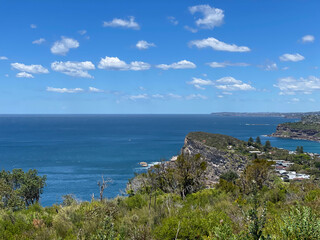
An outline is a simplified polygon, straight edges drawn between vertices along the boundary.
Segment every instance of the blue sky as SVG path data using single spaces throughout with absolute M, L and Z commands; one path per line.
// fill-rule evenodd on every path
M 0 114 L 53 113 L 206 113 L 224 111 L 255 112 L 275 111 L 279 112 L 306 111 L 317 111 L 320 99 L 320 51 L 319 16 L 320 2 L 316 0 L 217 0 L 213 1 L 191 0 L 177 1 L 91 0 L 65 1 L 0 0 L 0 90 Z

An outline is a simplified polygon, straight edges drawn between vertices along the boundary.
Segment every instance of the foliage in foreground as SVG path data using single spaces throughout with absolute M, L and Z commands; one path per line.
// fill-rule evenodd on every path
M 255 240 L 262 239 L 290 240 L 292 239 L 320 239 L 320 190 L 318 183 L 310 181 L 285 183 L 267 171 L 270 166 L 265 160 L 256 160 L 239 176 L 230 172 L 226 173 L 214 189 L 206 189 L 200 188 L 196 191 L 188 192 L 182 191 L 183 187 L 176 191 L 164 191 L 160 189 L 161 178 L 154 178 L 148 182 L 138 191 L 127 197 L 120 197 L 110 200 L 105 199 L 101 201 L 93 200 L 89 202 L 78 202 L 70 196 L 65 196 L 63 204 L 44 208 L 37 204 L 31 205 L 24 209 L 16 211 L 9 208 L 3 208 L 0 212 L 0 239 L 149 239 L 200 239 L 209 240 L 236 239 Z M 177 172 L 186 178 L 176 178 L 178 185 L 183 183 L 188 178 L 188 174 Z M 196 166 L 202 169 L 199 161 Z M 197 182 L 190 182 L 197 186 Z

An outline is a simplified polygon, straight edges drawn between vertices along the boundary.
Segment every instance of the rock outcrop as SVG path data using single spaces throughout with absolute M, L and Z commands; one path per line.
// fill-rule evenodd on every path
M 302 121 L 300 122 L 279 124 L 277 127 L 276 132 L 270 135 L 270 136 L 275 137 L 306 140 L 315 141 L 320 141 L 320 124 L 315 122 L 310 122 Z
M 221 174 L 231 170 L 240 173 L 245 167 L 249 163 L 249 158 L 243 154 L 239 153 L 245 148 L 245 143 L 242 141 L 232 137 L 224 135 L 218 134 L 213 134 L 201 132 L 192 132 L 187 135 L 185 139 L 184 145 L 181 151 L 184 154 L 193 156 L 194 155 L 199 154 L 206 160 L 208 164 L 207 173 L 208 184 L 218 181 Z

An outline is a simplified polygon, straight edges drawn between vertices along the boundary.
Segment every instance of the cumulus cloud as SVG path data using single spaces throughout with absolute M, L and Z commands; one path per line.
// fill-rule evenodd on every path
M 8 60 L 8 58 L 4 56 L 0 56 L 0 60 Z
M 224 77 L 215 81 L 215 87 L 218 89 L 225 91 L 245 91 L 254 90 L 256 89 L 249 84 L 243 82 L 232 77 Z
M 156 66 L 156 67 L 164 70 L 173 69 L 191 69 L 196 68 L 196 65 L 192 62 L 185 60 L 184 60 L 174 63 L 167 65 L 169 64 L 161 64 Z
M 61 37 L 61 40 L 55 42 L 51 48 L 51 52 L 54 54 L 59 55 L 66 55 L 69 51 L 70 49 L 77 48 L 80 46 L 79 42 L 76 40 L 71 38 Z
M 134 61 L 130 63 L 129 64 L 124 61 L 121 60 L 117 57 L 107 57 L 101 59 L 99 63 L 98 68 L 108 70 L 117 70 L 124 71 L 131 70 L 136 71 L 147 70 L 151 68 L 150 64 L 144 62 L 138 61 Z
M 167 18 L 171 24 L 176 25 L 180 24 L 179 23 L 177 19 L 176 21 L 176 18 L 172 16 L 171 16 L 167 17 Z
M 94 87 L 89 87 L 89 92 L 100 93 L 105 91 Z
M 140 28 L 139 24 L 136 22 L 135 21 L 135 17 L 131 16 L 127 18 L 129 19 L 123 19 L 115 18 L 111 21 L 107 22 L 104 22 L 103 25 L 105 27 L 115 27 L 130 28 L 135 30 L 139 30 Z
M 85 91 L 81 88 L 61 88 L 47 87 L 46 91 L 50 92 L 63 93 L 77 93 Z
M 295 54 L 284 54 L 278 58 L 282 61 L 289 61 L 296 62 L 301 61 L 305 59 L 305 57 L 297 53 Z
M 296 79 L 292 77 L 280 78 L 277 83 L 273 86 L 280 89 L 280 95 L 294 95 L 298 93 L 305 94 L 310 94 L 314 92 L 315 91 L 319 91 L 320 89 L 320 79 L 314 76 L 310 76 L 307 78 L 302 78 Z
M 250 64 L 246 63 L 240 63 L 242 62 L 238 63 L 224 62 L 211 62 L 207 64 L 209 65 L 209 66 L 213 68 L 222 68 L 230 66 L 238 66 L 243 67 L 250 66 Z
M 45 42 L 46 40 L 44 38 L 40 38 L 40 39 L 35 40 L 31 43 L 34 44 L 38 44 L 39 45 Z
M 196 40 L 189 42 L 190 46 L 195 46 L 198 48 L 203 48 L 210 47 L 215 50 L 219 51 L 238 52 L 249 52 L 250 50 L 251 49 L 245 46 L 238 46 L 234 44 L 229 44 L 219 41 L 219 40 L 212 37 L 208 37 L 210 38 L 200 40 Z
M 45 74 L 49 73 L 48 69 L 45 68 L 41 65 L 27 65 L 20 63 L 12 63 L 11 65 L 13 68 L 22 72 L 25 72 L 35 74 Z
M 307 35 L 303 36 L 301 40 L 303 43 L 307 43 L 312 42 L 310 43 L 314 42 L 315 38 L 313 35 Z
M 56 62 L 58 61 L 54 62 L 51 65 L 52 70 L 63 73 L 70 76 L 76 77 L 89 78 L 94 78 L 88 72 L 88 70 L 93 70 L 96 68 L 95 67 L 93 63 L 89 61 L 79 62 L 73 62 L 69 61 L 65 62 Z
M 223 10 L 209 6 L 210 5 L 199 5 L 195 6 L 189 7 L 189 10 L 191 14 L 200 13 L 203 15 L 203 18 L 200 18 L 196 20 L 196 25 L 199 27 L 203 28 L 212 29 L 217 26 L 220 26 L 223 22 L 224 17 L 224 13 Z
M 37 28 L 37 25 L 33 24 L 32 25 L 31 23 L 30 28 L 35 29 Z
M 195 88 L 203 90 L 206 88 L 203 86 L 210 86 L 214 85 L 214 82 L 210 80 L 206 80 L 199 78 L 192 77 L 194 78 L 192 78 L 193 80 L 189 82 L 186 83 L 193 85 Z
M 157 46 L 153 43 L 150 43 L 146 41 L 142 40 L 141 40 L 137 42 L 136 47 L 137 48 L 140 50 L 144 50 L 150 48 L 150 47 L 154 47 Z
M 19 72 L 21 73 L 17 73 L 16 76 L 16 77 L 21 78 L 33 78 L 35 77 L 31 74 L 26 72 Z

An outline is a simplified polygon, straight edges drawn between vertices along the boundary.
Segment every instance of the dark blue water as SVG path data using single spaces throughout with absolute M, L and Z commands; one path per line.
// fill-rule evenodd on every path
M 75 194 L 79 200 L 90 200 L 93 192 L 98 197 L 98 189 L 97 182 L 102 176 L 112 178 L 114 182 L 105 192 L 106 197 L 114 197 L 124 191 L 127 181 L 134 176 L 134 172 L 142 171 L 137 163 L 144 161 L 149 163 L 156 162 L 162 159 L 168 159 L 179 152 L 183 144 L 185 135 L 191 131 L 203 131 L 230 135 L 246 141 L 249 137 L 261 136 L 263 142 L 268 138 L 274 146 L 295 150 L 298 145 L 302 145 L 306 151 L 320 153 L 320 144 L 315 142 L 270 138 L 262 136 L 274 132 L 277 124 L 287 121 L 296 121 L 282 118 L 224 117 L 216 117 L 209 115 L 84 115 L 68 116 L 64 115 L 38 116 L 2 116 L 0 118 L 0 169 L 12 170 L 13 168 L 38 169 L 39 173 L 47 175 L 47 186 L 41 200 L 42 205 L 48 205 L 61 202 L 61 196 L 67 194 Z

